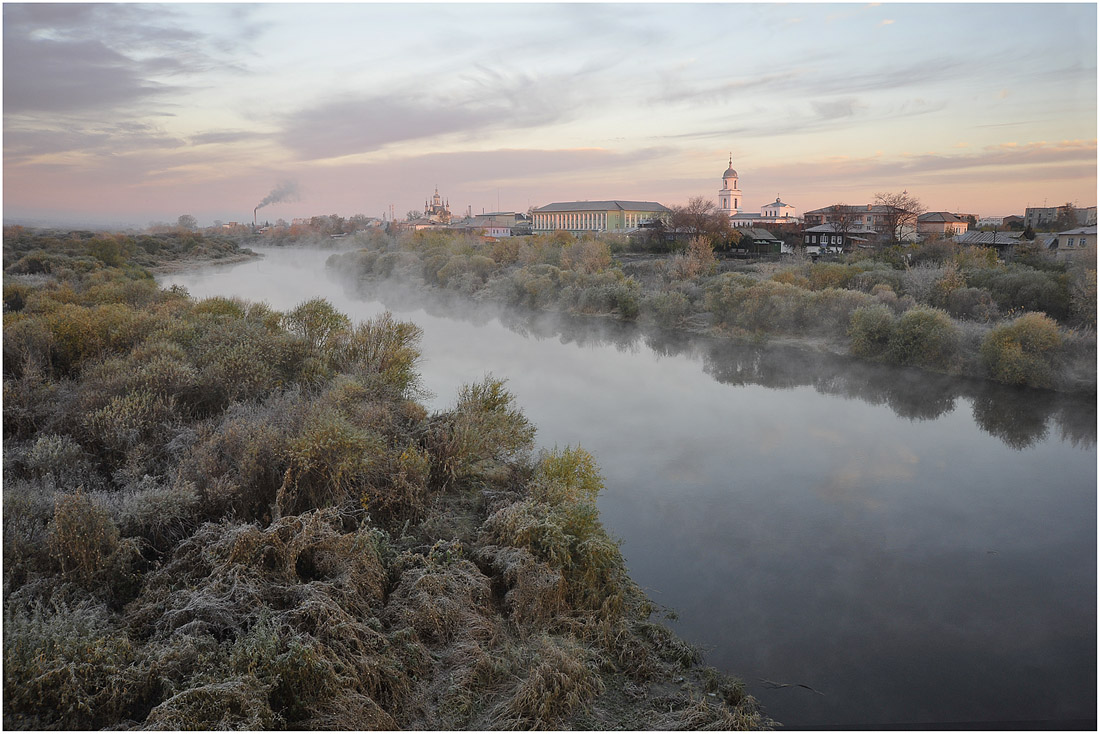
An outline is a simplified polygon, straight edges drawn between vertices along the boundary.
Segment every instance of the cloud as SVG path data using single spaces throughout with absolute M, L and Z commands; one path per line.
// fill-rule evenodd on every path
M 189 76 L 215 69 L 240 69 L 226 59 L 231 51 L 219 52 L 214 35 L 201 35 L 183 27 L 171 6 L 146 6 L 123 4 L 5 4 L 3 35 L 4 86 L 3 97 L 5 115 L 90 112 L 129 107 L 144 101 L 182 92 L 185 87 L 164 78 Z
M 226 144 L 258 140 L 265 139 L 267 136 L 261 133 L 246 131 L 223 130 L 221 131 L 212 131 L 196 134 L 189 138 L 190 144 L 196 146 L 218 144 Z
M 673 139 L 697 139 L 737 137 L 774 139 L 785 136 L 803 137 L 808 134 L 858 125 L 864 126 L 877 125 L 887 121 L 936 113 L 946 108 L 946 101 L 931 103 L 921 99 L 913 99 L 874 107 L 854 97 L 840 99 L 808 100 L 809 111 L 796 106 L 768 112 L 754 111 L 745 123 L 666 136 Z
M 845 118 L 851 118 L 855 116 L 857 109 L 863 107 L 856 98 L 847 98 L 838 100 L 820 101 L 812 100 L 810 104 L 817 116 L 823 120 L 833 120 Z
M 281 129 L 277 136 L 278 141 L 304 159 L 323 159 L 373 152 L 391 144 L 457 134 L 468 138 L 502 131 L 532 128 L 570 119 L 576 110 L 598 93 L 584 81 L 598 75 L 604 67 L 599 64 L 587 63 L 570 73 L 539 75 L 510 70 L 506 72 L 479 63 L 445 92 L 434 94 L 419 89 L 323 100 L 292 113 L 276 123 Z
M 667 75 L 663 82 L 663 91 L 649 99 L 650 104 L 714 104 L 726 102 L 741 94 L 760 89 L 774 89 L 788 84 L 797 78 L 797 71 L 788 71 L 723 82 L 692 86 L 678 76 Z
M 4 155 L 6 164 L 15 165 L 45 156 L 67 153 L 78 153 L 84 157 L 94 156 L 113 157 L 122 156 L 137 151 L 178 149 L 186 144 L 183 140 L 165 133 L 154 125 L 137 121 L 127 121 L 114 124 L 37 127 L 22 127 L 16 124 L 6 125 L 4 133 Z
M 306 159 L 330 158 L 372 152 L 392 143 L 432 137 L 444 134 L 470 131 L 499 122 L 499 110 L 492 105 L 425 100 L 413 95 L 398 94 L 367 97 L 354 100 L 336 100 L 302 109 L 288 117 L 278 138 L 283 145 Z
M 1097 147 L 1096 140 L 1069 140 L 1056 143 L 1037 142 L 1020 145 L 1006 144 L 988 146 L 979 151 L 965 154 L 929 153 L 890 158 L 868 157 L 832 160 L 804 161 L 759 169 L 755 174 L 760 179 L 783 180 L 798 180 L 800 185 L 814 187 L 833 186 L 840 180 L 859 182 L 857 186 L 870 187 L 887 185 L 900 187 L 912 182 L 924 181 L 938 185 L 949 181 L 972 180 L 978 182 L 999 182 L 1007 178 L 1020 178 L 1020 170 L 1026 168 L 1028 180 L 1048 180 L 1054 178 L 1076 178 L 1092 169 L 1091 174 L 1095 178 Z
M 66 113 L 82 110 L 109 108 L 176 91 L 174 87 L 147 79 L 148 63 L 135 62 L 107 47 L 98 40 L 76 41 L 35 40 L 10 34 L 4 29 L 4 78 L 3 99 L 5 115 L 33 112 Z
M 881 28 L 881 26 L 886 26 L 891 25 L 895 23 L 895 21 L 891 19 L 884 19 L 878 24 Z

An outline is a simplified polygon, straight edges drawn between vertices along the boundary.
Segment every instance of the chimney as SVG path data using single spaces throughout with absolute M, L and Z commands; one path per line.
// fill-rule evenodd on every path
M 257 223 L 257 215 L 258 207 L 257 207 L 255 208 L 254 209 L 254 227 L 256 227 Z

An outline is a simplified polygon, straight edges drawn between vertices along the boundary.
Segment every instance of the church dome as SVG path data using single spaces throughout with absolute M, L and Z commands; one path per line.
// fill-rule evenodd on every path
M 733 169 L 731 165 L 725 172 L 722 177 L 724 179 L 733 178 L 737 178 L 738 176 L 737 172 Z

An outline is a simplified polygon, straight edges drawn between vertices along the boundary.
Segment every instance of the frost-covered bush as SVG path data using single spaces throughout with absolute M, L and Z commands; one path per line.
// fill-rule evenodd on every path
M 1056 319 L 1064 319 L 1069 316 L 1071 300 L 1068 275 L 1064 273 L 1036 270 L 1019 266 L 1000 269 L 986 269 L 967 271 L 967 281 L 973 287 L 983 288 L 989 291 L 1001 312 L 1007 314 L 1013 312 L 1042 312 Z
M 948 315 L 939 309 L 917 307 L 902 314 L 896 322 L 888 343 L 886 355 L 888 360 L 896 364 L 943 370 L 948 368 L 957 354 L 959 338 L 959 331 Z
M 982 343 L 980 352 L 983 363 L 993 379 L 1010 384 L 1049 387 L 1053 380 L 1053 362 L 1063 341 L 1058 324 L 1042 313 L 1027 313 L 1008 324 L 1003 324 L 991 330 Z
M 852 313 L 848 332 L 850 339 L 850 350 L 853 355 L 865 358 L 878 358 L 885 354 L 894 328 L 894 313 L 885 305 L 873 305 L 859 308 Z
M 514 396 L 505 389 L 503 380 L 487 377 L 482 382 L 462 386 L 456 408 L 432 418 L 426 447 L 432 456 L 432 482 L 434 486 L 446 486 L 466 479 L 496 477 L 504 467 L 504 463 L 530 452 L 535 430 L 515 405 Z
M 678 326 L 693 311 L 691 301 L 680 291 L 666 291 L 645 299 L 642 304 L 642 310 L 651 314 L 658 325 L 668 328 Z

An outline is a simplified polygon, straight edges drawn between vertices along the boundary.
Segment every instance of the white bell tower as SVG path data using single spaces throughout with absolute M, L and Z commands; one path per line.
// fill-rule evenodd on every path
M 719 193 L 719 211 L 730 217 L 738 214 L 742 205 L 742 196 L 738 184 L 738 174 L 732 167 L 732 154 L 731 154 L 728 168 L 723 175 L 723 186 Z

